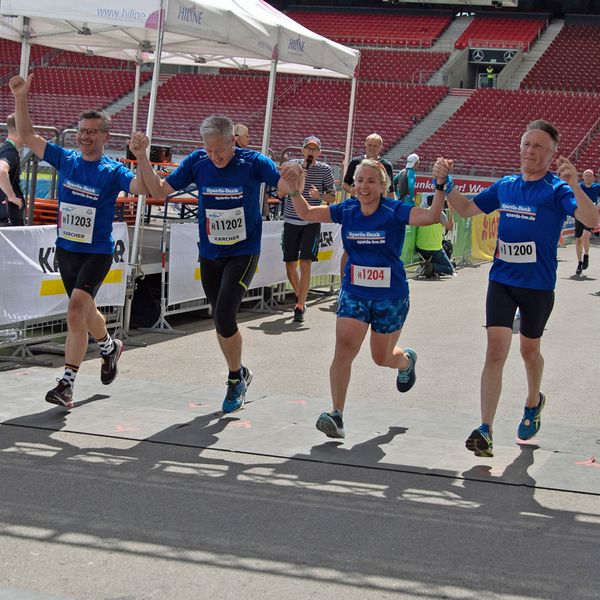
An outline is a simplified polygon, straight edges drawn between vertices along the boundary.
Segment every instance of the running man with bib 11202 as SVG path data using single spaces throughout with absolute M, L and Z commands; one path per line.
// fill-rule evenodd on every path
M 153 197 L 163 198 L 194 183 L 198 190 L 198 214 L 201 281 L 211 307 L 219 345 L 228 365 L 227 391 L 222 406 L 223 413 L 238 411 L 244 405 L 246 390 L 254 375 L 242 362 L 242 338 L 236 320 L 237 311 L 256 271 L 260 252 L 262 228 L 260 193 L 261 183 L 276 187 L 282 196 L 288 193 L 287 175 L 292 174 L 294 180 L 301 175 L 301 166 L 282 168 L 281 174 L 273 160 L 256 151 L 235 146 L 234 124 L 228 117 L 213 115 L 206 118 L 200 126 L 200 131 L 205 147 L 195 151 L 185 158 L 176 170 L 163 180 L 152 169 L 147 156 L 148 138 L 142 133 L 132 134 L 132 150 L 138 160 L 138 172 Z

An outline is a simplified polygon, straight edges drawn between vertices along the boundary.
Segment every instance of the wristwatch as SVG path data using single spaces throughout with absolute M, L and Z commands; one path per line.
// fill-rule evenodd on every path
M 442 183 L 436 183 L 435 188 L 437 190 L 444 191 L 444 190 L 446 183 L 446 182 Z

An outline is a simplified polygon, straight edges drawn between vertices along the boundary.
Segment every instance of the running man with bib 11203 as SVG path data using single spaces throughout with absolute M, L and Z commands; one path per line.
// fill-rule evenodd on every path
M 32 152 L 55 168 L 58 173 L 58 209 L 56 255 L 62 280 L 69 298 L 67 317 L 68 332 L 65 345 L 65 367 L 63 376 L 58 381 L 58 385 L 47 393 L 45 399 L 51 403 L 68 407 L 72 406 L 74 381 L 88 346 L 88 338 L 90 334 L 97 340 L 102 355 L 101 378 L 102 384 L 111 384 L 117 374 L 117 364 L 124 348 L 120 339 L 112 339 L 107 330 L 104 316 L 98 311 L 94 299 L 112 264 L 114 249 L 112 230 L 116 200 L 120 192 L 132 194 L 145 193 L 139 180 L 122 164 L 111 159 L 104 154 L 104 148 L 109 136 L 110 118 L 102 112 L 91 110 L 80 114 L 76 138 L 77 150 L 69 150 L 47 141 L 35 133 L 28 109 L 27 95 L 31 85 L 33 75 L 25 79 L 17 75 L 10 80 L 10 87 L 15 98 L 15 114 L 17 130 L 24 143 Z
M 573 164 L 563 156 L 557 159 L 557 175 L 549 171 L 559 143 L 559 131 L 545 120 L 536 120 L 528 125 L 520 140 L 521 174 L 504 177 L 470 200 L 454 188 L 447 196 L 448 203 L 464 217 L 499 211 L 498 238 L 494 259 L 489 275 L 486 306 L 487 350 L 480 385 L 481 425 L 471 433 L 466 442 L 467 448 L 477 456 L 493 456 L 493 423 L 501 393 L 503 370 L 511 345 L 513 321 L 516 311 L 520 310 L 520 352 L 525 365 L 528 389 L 524 412 L 518 427 L 518 437 L 526 441 L 537 433 L 541 425 L 541 414 L 547 400 L 541 386 L 544 361 L 541 352 L 541 337 L 553 308 L 557 265 L 557 247 L 565 217 L 569 215 L 592 227 L 597 221 L 597 213 L 593 203 L 579 186 L 577 172 Z M 434 165 L 434 176 L 445 180 L 452 167 L 452 161 L 441 158 Z

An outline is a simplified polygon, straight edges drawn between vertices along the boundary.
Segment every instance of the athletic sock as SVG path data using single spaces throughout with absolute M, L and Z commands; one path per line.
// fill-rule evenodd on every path
M 64 374 L 62 380 L 66 381 L 72 389 L 74 387 L 74 383 L 79 367 L 74 365 L 65 364 Z
M 242 368 L 236 371 L 229 371 L 228 379 L 232 381 L 236 381 L 234 380 L 240 381 L 242 378 Z
M 112 353 L 114 347 L 114 343 L 112 338 L 108 332 L 105 337 L 97 340 L 100 350 L 102 355 L 106 356 Z

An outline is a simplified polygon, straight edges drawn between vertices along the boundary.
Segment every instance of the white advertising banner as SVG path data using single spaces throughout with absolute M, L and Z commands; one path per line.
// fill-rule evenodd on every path
M 197 224 L 180 223 L 171 225 L 168 266 L 169 270 L 168 306 L 205 297 L 201 282 L 201 275 L 198 260 L 198 248 L 199 236 Z M 287 281 L 285 265 L 282 259 L 281 238 L 284 221 L 265 221 L 263 225 L 260 260 L 251 285 L 251 289 L 279 284 Z M 312 275 L 335 275 L 339 273 L 339 265 L 343 250 L 341 241 L 340 226 L 336 224 L 322 224 L 318 262 L 312 263 Z
M 0 325 L 63 314 L 67 312 L 68 300 L 59 272 L 55 256 L 56 225 L 15 227 L 0 228 L 0 319 Z M 101 306 L 124 306 L 129 243 L 126 223 L 113 223 L 113 235 L 115 242 L 113 265 L 96 297 L 96 305 Z

